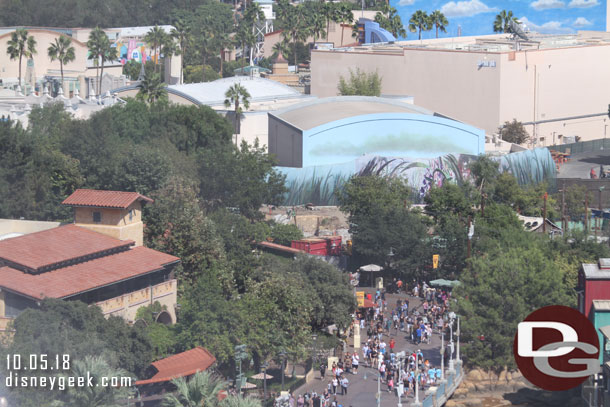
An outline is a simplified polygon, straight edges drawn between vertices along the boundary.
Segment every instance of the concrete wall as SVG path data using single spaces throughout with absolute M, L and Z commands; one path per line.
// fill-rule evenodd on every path
M 558 118 L 607 111 L 608 99 L 604 96 L 610 93 L 610 76 L 606 74 L 604 61 L 610 60 L 610 45 L 591 45 L 591 46 L 509 52 L 475 52 L 406 48 L 375 52 L 312 51 L 312 94 L 318 96 L 332 96 L 337 94 L 336 84 L 341 76 L 349 77 L 349 68 L 357 67 L 366 72 L 377 71 L 383 79 L 382 94 L 406 94 L 414 96 L 418 105 L 484 129 L 488 133 L 495 133 L 501 124 L 514 118 L 523 122 Z M 601 118 L 560 122 L 553 124 L 538 125 L 536 134 L 545 138 L 536 145 L 552 145 L 553 132 L 567 136 L 579 135 L 584 140 L 602 138 L 608 123 Z M 479 62 L 494 61 L 496 65 L 479 67 Z M 528 131 L 533 134 L 533 126 L 529 126 Z
M 59 222 L 33 221 L 29 220 L 3 219 L 0 219 L 0 235 L 14 233 L 27 234 L 37 232 L 54 228 L 59 226 L 62 224 Z

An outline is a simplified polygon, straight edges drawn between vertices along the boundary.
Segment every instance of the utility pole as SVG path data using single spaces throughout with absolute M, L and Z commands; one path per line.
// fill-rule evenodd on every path
M 468 232 L 467 251 L 467 258 L 468 260 L 471 256 L 471 243 L 472 235 L 471 237 L 472 222 L 471 217 L 469 214 L 468 221 Z
M 585 223 L 584 227 L 585 231 L 585 241 L 589 240 L 588 239 L 588 191 L 587 189 L 585 196 Z
M 561 192 L 562 194 L 562 204 L 561 202 L 562 208 L 562 228 L 565 236 L 565 232 L 567 231 L 566 219 L 565 212 L 565 182 L 564 180 Z
M 598 219 L 598 228 L 599 234 L 601 237 L 601 231 L 603 224 L 603 215 L 602 210 L 603 212 L 602 201 L 602 192 L 605 188 L 606 187 L 603 186 L 599 187 L 599 197 L 598 208 L 600 212 L 600 216 L 595 218 Z M 596 235 L 597 237 L 597 233 L 596 231 Z
M 543 213 L 542 227 L 543 233 L 546 233 L 546 226 L 547 208 L 547 199 L 548 195 L 546 191 L 543 197 L 544 200 Z
M 441 347 L 440 351 L 441 357 L 441 380 L 442 382 L 445 378 L 444 373 L 444 356 L 445 352 L 444 345 L 444 334 L 445 330 L 443 326 L 441 329 Z

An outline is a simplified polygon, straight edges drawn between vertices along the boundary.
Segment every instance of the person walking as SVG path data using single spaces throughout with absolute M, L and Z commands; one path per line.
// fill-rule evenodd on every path
M 341 380 L 342 395 L 347 395 L 347 391 L 349 384 L 349 382 L 346 376 L 344 376 Z
M 335 376 L 332 380 L 332 389 L 333 395 L 336 395 L 337 393 L 337 387 L 339 383 L 336 377 Z
M 325 374 L 327 367 L 324 363 L 321 363 L 319 368 L 320 370 L 321 380 L 324 380 L 325 376 Z
M 304 407 L 305 403 L 305 401 L 303 395 L 300 394 L 297 399 L 297 407 Z
M 357 352 L 354 352 L 352 356 L 352 366 L 353 374 L 357 374 L 358 373 L 359 361 L 359 356 Z

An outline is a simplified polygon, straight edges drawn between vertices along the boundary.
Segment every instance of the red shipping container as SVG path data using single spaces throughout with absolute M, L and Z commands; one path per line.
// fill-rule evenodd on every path
M 315 255 L 321 255 L 325 256 L 328 255 L 328 244 L 326 239 L 314 238 L 310 238 L 308 239 L 303 239 L 291 242 L 291 247 L 305 251 L 307 253 Z

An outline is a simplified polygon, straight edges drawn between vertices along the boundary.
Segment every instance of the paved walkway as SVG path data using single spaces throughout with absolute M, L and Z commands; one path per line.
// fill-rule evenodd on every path
M 373 407 L 377 405 L 376 395 L 378 383 L 376 369 L 364 367 L 362 355 L 360 351 L 361 362 L 358 374 L 346 374 L 350 383 L 347 395 L 341 396 L 338 389 L 337 401 L 345 407 Z M 440 355 L 441 339 L 439 334 L 433 334 L 430 344 L 421 343 L 420 345 L 413 345 L 403 332 L 398 331 L 398 335 L 394 335 L 394 329 L 389 337 L 395 339 L 396 343 L 395 351 L 413 351 L 421 348 L 425 359 L 429 359 L 432 366 L 440 367 Z M 320 395 L 327 386 L 331 375 L 328 370 L 324 381 L 321 380 L 319 371 L 316 371 L 314 380 L 298 389 L 293 393 L 296 399 L 299 394 L 315 391 Z M 422 305 L 420 299 L 411 296 L 390 294 L 386 294 L 387 303 L 389 307 L 395 306 L 397 300 L 409 299 L 410 311 Z M 395 392 L 389 393 L 387 386 L 381 382 L 381 407 L 390 407 L 399 403 Z M 402 404 L 407 405 L 414 401 L 414 396 L 402 399 Z M 367 339 L 366 331 L 361 333 L 361 339 L 364 343 Z M 373 292 L 372 288 L 359 288 L 367 292 Z M 347 351 L 352 353 L 354 349 L 351 343 Z M 420 402 L 424 397 L 423 392 L 419 391 Z M 389 342 L 388 336 L 384 334 L 384 341 Z

